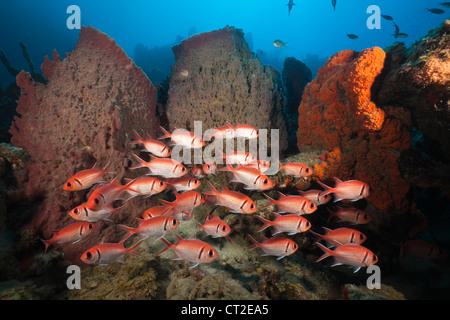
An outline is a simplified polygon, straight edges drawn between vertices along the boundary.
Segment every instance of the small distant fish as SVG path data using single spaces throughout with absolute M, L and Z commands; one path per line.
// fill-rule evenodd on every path
M 357 180 L 349 180 L 344 182 L 339 179 L 335 177 L 336 185 L 334 188 L 330 187 L 319 181 L 317 181 L 325 190 L 320 194 L 321 196 L 332 193 L 335 195 L 334 202 L 342 200 L 346 200 L 355 201 L 368 197 L 370 193 L 370 189 L 369 185 L 361 181 Z
M 445 11 L 441 9 L 437 8 L 428 9 L 428 7 L 426 10 L 434 14 L 443 14 Z
M 150 237 L 156 236 L 161 237 L 177 229 L 180 223 L 177 219 L 161 215 L 149 219 L 143 220 L 137 218 L 139 225 L 135 228 L 130 227 L 123 225 L 118 226 L 130 232 L 119 242 L 123 242 L 127 239 L 134 234 L 138 234 L 141 238 L 140 240 L 144 240 Z
M 398 25 L 394 22 L 393 22 L 395 30 L 394 34 L 394 38 L 398 38 L 399 37 L 399 33 L 400 33 Z
M 300 215 L 306 214 L 310 214 L 317 210 L 317 206 L 313 202 L 304 197 L 300 196 L 289 195 L 285 195 L 280 192 L 277 193 L 281 196 L 278 200 L 275 200 L 263 193 L 264 195 L 270 202 L 266 207 L 273 205 L 277 205 L 278 209 L 279 209 L 278 213 L 283 213 L 285 212 Z
M 276 40 L 273 42 L 273 46 L 278 47 L 276 48 L 281 48 L 288 45 L 287 44 L 287 43 L 284 42 L 280 40 Z
M 377 256 L 373 252 L 366 248 L 358 244 L 351 243 L 351 244 L 338 244 L 335 250 L 331 250 L 327 248 L 323 245 L 318 242 L 316 244 L 326 253 L 319 258 L 315 261 L 318 262 L 330 256 L 335 257 L 335 262 L 331 267 L 344 264 L 355 267 L 355 274 L 360 268 L 376 264 L 378 260 Z
M 148 197 L 152 195 L 157 194 L 165 190 L 167 186 L 167 183 L 158 178 L 152 177 L 139 177 L 133 180 L 126 178 L 124 179 L 130 183 L 129 187 L 133 190 L 126 190 L 132 197 L 140 195 L 143 196 Z
M 338 218 L 342 221 L 349 222 L 352 224 L 366 224 L 372 221 L 372 219 L 370 215 L 363 211 L 359 209 L 352 207 L 339 207 L 338 211 L 333 211 L 328 208 L 327 209 L 331 215 L 330 216 L 328 220 L 329 221 L 334 217 Z
M 245 166 L 238 164 L 236 168 L 233 168 L 229 163 L 218 171 L 229 171 L 233 173 L 234 177 L 233 182 L 237 182 L 242 183 L 246 185 L 245 189 L 252 190 L 268 190 L 274 187 L 273 183 L 267 176 L 257 169 Z
M 200 193 L 192 190 L 188 190 L 180 194 L 175 193 L 176 198 L 173 202 L 169 202 L 165 200 L 159 199 L 161 203 L 168 207 L 168 211 L 164 214 L 167 216 L 173 216 L 185 210 L 191 210 L 204 203 L 204 199 Z
M 276 216 L 276 219 L 272 221 L 263 218 L 257 215 L 258 220 L 259 219 L 266 224 L 260 228 L 257 232 L 261 232 L 267 228 L 273 226 L 275 229 L 274 235 L 285 232 L 289 235 L 293 235 L 297 233 L 306 232 L 311 226 L 310 222 L 306 219 L 301 216 L 295 214 L 281 215 L 276 213 L 272 213 Z
M 397 37 L 400 38 L 407 38 L 408 36 L 408 34 L 404 33 L 398 33 Z
M 205 177 L 205 173 L 203 172 L 202 168 L 197 166 L 193 166 L 193 168 L 191 170 L 191 176 L 195 177 L 200 179 L 201 178 Z
M 87 207 L 87 203 L 84 203 L 72 209 L 69 213 L 70 216 L 76 220 L 80 221 L 91 222 L 95 222 L 99 220 L 107 220 L 112 213 L 117 212 L 125 206 L 115 208 L 110 205 L 100 210 L 96 211 L 91 210 Z
M 283 164 L 279 163 L 280 170 L 285 170 L 286 174 L 291 175 L 295 177 L 308 177 L 312 175 L 313 171 L 310 167 L 304 164 L 291 162 L 288 159 L 286 165 L 281 165 Z
M 259 135 L 257 129 L 251 126 L 252 125 L 240 124 L 238 121 L 236 126 L 232 126 L 231 124 L 227 122 L 228 126 L 233 129 L 234 133 L 234 137 L 239 138 L 254 139 L 258 137 Z
M 137 138 L 138 140 L 130 142 L 130 144 L 136 144 L 140 143 L 144 145 L 144 149 L 140 151 L 147 152 L 149 152 L 158 157 L 160 157 L 165 158 L 170 156 L 171 155 L 171 151 L 169 147 L 160 141 L 154 140 L 147 134 L 148 138 L 148 140 L 143 140 L 135 130 L 133 130 L 133 132 Z
M 262 249 L 266 253 L 261 256 L 266 256 L 273 255 L 278 257 L 277 260 L 279 260 L 285 257 L 294 253 L 298 249 L 298 245 L 293 241 L 289 239 L 282 236 L 275 236 L 269 239 L 263 237 L 264 240 L 260 243 L 255 240 L 252 236 L 248 234 L 248 236 L 254 244 L 248 248 L 250 250 L 258 247 Z
M 203 225 L 199 223 L 198 223 L 200 227 L 201 228 L 209 235 L 213 237 L 213 238 L 224 237 L 231 243 L 232 243 L 229 237 L 228 238 L 229 233 L 230 235 L 231 229 L 228 224 L 221 220 L 218 216 L 214 215 L 210 215 L 206 217 L 205 222 Z
M 179 178 L 170 178 L 166 180 L 167 185 L 175 190 L 176 192 L 185 191 L 197 189 L 199 187 L 200 187 L 201 183 L 197 178 L 191 177 L 181 177 Z
M 321 196 L 322 191 L 320 190 L 316 190 L 312 189 L 307 191 L 302 191 L 298 190 L 299 195 L 308 199 L 313 202 L 316 206 L 324 204 L 330 201 L 332 197 L 330 196 L 332 195 L 326 194 Z
M 208 175 L 216 175 L 218 170 L 217 167 L 216 163 L 214 161 L 210 161 L 206 163 L 205 163 L 203 167 L 203 172 Z
M 348 38 L 353 40 L 358 39 L 359 39 L 359 36 L 358 36 L 354 34 L 347 34 L 347 36 Z
M 45 245 L 45 252 L 47 251 L 48 247 L 54 243 L 61 245 L 70 242 L 75 243 L 79 241 L 84 237 L 90 234 L 93 230 L 95 224 L 88 222 L 76 222 L 61 229 L 57 231 L 53 234 L 51 239 L 46 240 L 42 239 L 42 240 Z
M 336 0 L 332 0 L 332 5 L 334 9 L 335 12 L 336 7 L 336 3 L 337 1 Z
M 407 240 L 401 243 L 399 256 L 400 260 L 408 257 L 412 257 L 427 260 L 437 259 L 442 258 L 446 258 L 448 254 L 434 244 L 427 241 L 421 240 Z
M 255 156 L 252 154 L 248 152 L 240 151 L 231 152 L 226 155 L 222 152 L 218 151 L 221 155 L 218 156 L 218 159 L 225 159 L 225 162 L 227 162 L 230 164 L 241 164 L 245 166 L 246 165 L 257 160 Z
M 163 237 L 160 239 L 165 243 L 167 247 L 159 252 L 157 255 L 159 255 L 169 249 L 173 250 L 177 256 L 176 260 L 185 260 L 195 263 L 189 268 L 194 268 L 200 263 L 210 263 L 218 258 L 218 253 L 212 246 L 207 243 L 197 239 L 182 239 L 180 236 L 176 235 L 179 240 L 177 243 L 173 244 L 168 241 Z
M 319 234 L 311 230 L 308 230 L 318 238 L 317 242 L 321 240 L 325 240 L 329 246 L 334 246 L 340 244 L 347 244 L 351 243 L 362 244 L 367 238 L 363 233 L 357 230 L 352 229 L 348 228 L 340 228 L 332 230 L 328 228 L 324 227 L 322 228 L 327 232 L 323 235 Z
M 161 129 L 165 134 L 157 139 L 171 138 L 171 144 L 181 146 L 187 149 L 195 149 L 202 148 L 205 144 L 204 140 L 199 136 L 186 130 L 175 129 L 172 134 L 170 133 L 162 127 L 160 126 Z
M 289 16 L 292 8 L 295 4 L 294 5 L 293 0 L 289 0 L 289 3 L 285 6 L 288 6 L 288 14 Z
M 83 170 L 78 172 L 66 181 L 63 187 L 63 190 L 70 191 L 78 191 L 86 189 L 92 186 L 97 183 L 101 183 L 100 178 L 106 173 L 114 173 L 106 171 L 111 163 L 108 163 L 103 170 L 98 169 L 96 162 L 93 167 L 90 169 Z
M 145 167 L 149 169 L 148 175 L 159 175 L 165 178 L 173 178 L 180 177 L 186 174 L 187 170 L 183 164 L 176 160 L 169 158 L 157 158 L 151 155 L 152 161 L 148 162 L 133 154 L 134 158 L 140 162 L 136 165 L 129 168 L 134 169 Z
M 393 18 L 392 17 L 388 15 L 382 15 L 384 14 L 380 15 L 385 19 L 389 21 L 393 21 Z
M 439 4 L 447 8 L 450 8 L 450 2 L 444 2 Z
M 140 241 L 128 249 L 123 246 L 123 242 L 115 243 L 105 243 L 97 245 L 87 250 L 82 254 L 80 258 L 84 263 L 89 264 L 93 264 L 106 265 L 110 262 L 116 261 L 119 262 L 124 263 L 123 258 L 126 253 L 131 253 L 136 255 L 141 256 L 141 255 L 133 250 L 140 245 L 141 241 Z
M 96 188 L 91 194 L 88 199 L 87 204 L 87 208 L 94 211 L 97 211 L 109 206 L 115 201 L 120 199 L 119 197 L 123 192 L 128 191 L 132 191 L 138 194 L 140 193 L 136 190 L 135 190 L 130 187 L 134 180 L 131 181 L 125 185 L 119 185 L 116 181 L 118 177 L 117 175 L 110 183 L 101 185 Z
M 257 211 L 257 207 L 251 198 L 244 194 L 236 191 L 230 191 L 225 185 L 222 192 L 217 191 L 208 180 L 211 191 L 207 192 L 203 192 L 204 194 L 209 196 L 213 196 L 217 198 L 216 204 L 221 206 L 225 206 L 231 209 L 233 213 L 249 214 L 253 213 Z

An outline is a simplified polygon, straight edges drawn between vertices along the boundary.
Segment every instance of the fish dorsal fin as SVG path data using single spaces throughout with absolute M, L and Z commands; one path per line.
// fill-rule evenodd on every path
M 343 183 L 343 181 L 336 177 L 334 177 L 335 180 L 337 184 L 342 183 Z
M 97 169 L 97 165 L 98 163 L 97 160 L 92 168 L 93 169 Z
M 112 184 L 117 184 L 117 182 L 116 182 L 119 176 L 118 175 L 109 183 Z
M 278 193 L 280 197 L 280 198 L 285 197 L 287 196 L 285 195 L 279 191 L 278 192 Z
M 227 121 L 226 120 L 226 125 L 230 128 L 234 130 L 234 127 Z
M 327 233 L 334 230 L 331 229 L 326 227 L 322 227 L 326 232 Z
M 184 239 L 183 238 L 177 234 L 175 234 L 180 241 Z

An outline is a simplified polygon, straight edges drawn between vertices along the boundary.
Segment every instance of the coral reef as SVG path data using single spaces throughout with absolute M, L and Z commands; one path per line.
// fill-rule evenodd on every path
M 97 162 L 102 166 L 111 161 L 110 169 L 115 171 L 119 177 L 133 177 L 124 173 L 131 164 L 127 158 L 132 152 L 130 144 L 133 129 L 139 132 L 144 131 L 154 136 L 159 121 L 155 118 L 156 89 L 144 74 L 112 39 L 98 30 L 91 27 L 82 27 L 75 50 L 67 54 L 66 59 L 61 59 L 55 50 L 51 61 L 47 56 L 41 67 L 48 84 L 35 83 L 28 73 L 23 71 L 17 75 L 17 83 L 21 90 L 17 111 L 22 117 L 16 117 L 10 131 L 12 135 L 12 144 L 28 151 L 33 161 L 27 165 L 28 176 L 18 188 L 10 192 L 9 199 L 11 203 L 29 203 L 38 204 L 28 214 L 28 222 L 22 229 L 31 229 L 36 236 L 48 239 L 54 231 L 73 222 L 67 213 L 75 206 L 86 200 L 86 192 L 69 194 L 61 189 L 65 180 L 76 172 L 91 167 Z M 70 260 L 77 259 L 80 253 L 100 240 L 109 241 L 117 240 L 115 227 L 101 222 L 97 230 L 97 236 L 89 237 L 89 241 L 82 242 L 76 247 L 66 246 L 65 257 Z M 127 212 L 132 212 L 133 204 L 139 207 L 139 203 L 130 203 Z M 125 213 L 120 217 L 126 221 L 129 214 Z
M 382 49 L 376 47 L 357 52 L 346 50 L 334 54 L 320 70 L 316 78 L 307 85 L 299 109 L 298 145 L 301 152 L 306 150 L 321 149 L 329 151 L 327 160 L 314 167 L 316 177 L 323 181 L 335 176 L 343 179 L 356 178 L 368 183 L 373 190 L 369 199 L 380 211 L 387 212 L 394 210 L 408 211 L 410 204 L 406 196 L 409 190 L 409 185 L 399 172 L 397 164 L 398 152 L 407 149 L 410 144 L 410 124 L 409 113 L 405 110 L 386 107 L 380 110 L 371 100 L 371 86 L 383 68 L 385 54 Z M 383 175 L 377 174 L 383 171 Z
M 272 68 L 261 64 L 250 51 L 241 29 L 227 27 L 222 29 L 196 35 L 183 41 L 180 45 L 173 47 L 176 61 L 171 78 L 166 111 L 170 131 L 177 127 L 193 131 L 193 124 L 191 118 L 202 122 L 203 130 L 224 126 L 226 121 L 237 121 L 248 124 L 256 128 L 270 129 L 275 128 L 280 130 L 279 150 L 284 150 L 287 146 L 287 134 L 283 121 L 283 116 L 281 110 L 284 97 L 281 82 L 280 75 Z

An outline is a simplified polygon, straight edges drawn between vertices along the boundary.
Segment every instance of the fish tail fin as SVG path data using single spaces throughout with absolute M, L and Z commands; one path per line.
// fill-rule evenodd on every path
M 133 132 L 135 135 L 137 139 L 138 140 L 131 141 L 130 144 L 135 144 L 144 142 L 143 141 L 143 140 L 135 130 L 133 130 Z
M 131 247 L 127 249 L 126 248 L 127 252 L 140 256 L 143 256 L 139 253 L 138 253 L 135 251 L 133 250 L 135 249 L 139 246 L 144 239 L 141 240 L 136 243 L 136 244 Z
M 234 172 L 235 170 L 230 164 L 227 159 L 226 162 L 226 166 L 222 168 L 218 169 L 218 171 L 227 171 Z
M 146 167 L 147 162 L 140 158 L 140 157 L 133 153 L 134 154 L 132 154 L 135 159 L 139 161 L 139 164 L 136 165 L 129 168 L 130 170 L 139 168 Z
M 135 229 L 134 228 L 123 225 L 117 225 L 123 229 L 128 231 L 128 234 L 123 238 L 118 242 L 120 243 L 124 243 L 125 241 L 126 240 L 135 233 Z
M 52 239 L 47 240 L 41 239 L 42 241 L 45 245 L 45 254 L 48 248 L 52 243 Z
M 256 217 L 261 220 L 261 221 L 265 223 L 261 228 L 256 231 L 259 232 L 260 232 L 273 225 L 273 222 L 264 218 L 261 218 L 263 217 L 257 215 Z
M 163 131 L 164 135 L 158 138 L 159 140 L 167 138 L 171 138 L 172 134 L 166 130 L 161 126 L 160 125 L 160 129 Z
M 250 246 L 248 249 L 250 250 L 260 246 L 260 243 L 255 240 L 250 234 L 247 234 L 247 235 L 254 244 L 255 245 Z
M 330 256 L 333 256 L 333 251 L 327 248 L 323 245 L 317 242 L 316 245 L 317 245 L 325 252 L 321 257 L 316 260 L 316 262 L 318 262 Z
M 111 162 L 108 162 L 102 171 L 105 173 L 117 173 L 114 171 L 108 171 L 108 169 L 111 164 Z
M 328 194 L 333 193 L 334 189 L 335 188 L 330 187 L 327 185 L 319 181 L 316 182 L 325 189 L 325 190 L 321 192 L 318 196 L 319 197 L 321 197 Z
M 268 196 L 264 193 L 263 194 L 269 201 L 270 199 L 270 203 L 264 207 L 264 208 L 268 207 L 272 205 L 276 205 L 276 200 L 275 200 Z
M 318 238 L 314 243 L 315 244 L 317 244 L 323 237 L 324 236 L 315 232 L 310 229 L 308 231 L 312 233 L 312 234 Z
M 217 196 L 218 192 L 219 193 L 208 180 L 207 182 L 211 189 L 211 191 L 203 192 L 203 194 L 213 196 Z
M 169 248 L 173 245 L 163 237 L 159 238 L 166 244 L 166 248 L 162 249 L 159 253 L 156 254 L 159 255 L 166 251 L 166 250 L 171 249 Z
M 132 187 L 131 189 L 132 184 L 134 183 L 137 178 L 135 179 L 134 179 L 130 181 L 124 185 L 122 186 L 123 190 L 134 192 L 138 194 L 140 194 L 142 193 L 138 191 L 133 189 Z

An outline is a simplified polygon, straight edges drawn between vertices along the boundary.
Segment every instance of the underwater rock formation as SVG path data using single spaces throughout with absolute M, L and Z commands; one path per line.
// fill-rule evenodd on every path
M 299 109 L 298 146 L 301 152 L 306 150 L 323 149 L 329 152 L 322 163 L 313 168 L 316 175 L 321 181 L 336 177 L 343 179 L 359 179 L 368 183 L 372 189 L 371 196 L 367 199 L 380 210 L 387 212 L 394 210 L 406 211 L 411 206 L 406 196 L 409 190 L 409 185 L 399 172 L 397 162 L 400 151 L 410 147 L 410 122 L 408 110 L 387 107 L 383 109 L 378 108 L 371 100 L 371 86 L 383 68 L 385 53 L 381 48 L 375 47 L 358 52 L 346 50 L 334 54 L 320 70 L 316 78 L 306 86 Z
M 132 148 L 129 142 L 134 139 L 133 129 L 141 133 L 146 132 L 153 136 L 158 124 L 155 114 L 156 98 L 156 89 L 145 75 L 110 37 L 92 27 L 83 27 L 80 31 L 79 40 L 74 51 L 67 53 L 66 59 L 61 59 L 56 51 L 53 52 L 53 60 L 46 59 L 41 66 L 44 76 L 48 80 L 48 84 L 37 83 L 32 80 L 29 73 L 23 71 L 17 75 L 17 83 L 21 90 L 17 111 L 22 117 L 16 117 L 10 131 L 13 145 L 27 149 L 33 161 L 27 165 L 28 177 L 18 189 L 10 192 L 9 196 L 11 203 L 38 203 L 36 209 L 30 213 L 29 222 L 23 229 L 30 229 L 38 237 L 49 239 L 54 231 L 75 222 L 67 213 L 74 207 L 86 200 L 87 191 L 72 193 L 63 190 L 63 183 L 76 172 L 90 168 L 96 163 L 103 168 L 110 161 L 109 170 L 115 171 L 120 180 L 130 175 L 124 173 L 131 164 L 131 160 L 127 159 L 131 154 Z M 87 241 L 82 241 L 75 246 L 68 245 L 64 247 L 65 258 L 69 260 L 77 259 L 82 252 L 101 241 L 118 241 L 115 227 L 100 221 Z M 126 220 L 136 203 L 127 203 L 127 210 L 123 210 L 120 219 Z M 104 177 L 109 180 L 114 176 Z
M 269 130 L 273 128 L 280 129 L 280 152 L 287 147 L 287 133 L 283 123 L 282 106 L 283 94 L 280 76 L 273 68 L 261 64 L 250 51 L 242 30 L 230 26 L 219 30 L 199 34 L 185 40 L 179 45 L 173 47 L 176 61 L 171 78 L 166 111 L 170 131 L 177 127 L 193 131 L 193 123 L 191 119 L 202 121 L 203 130 L 224 126 L 231 119 L 248 124 L 258 129 L 263 128 Z

